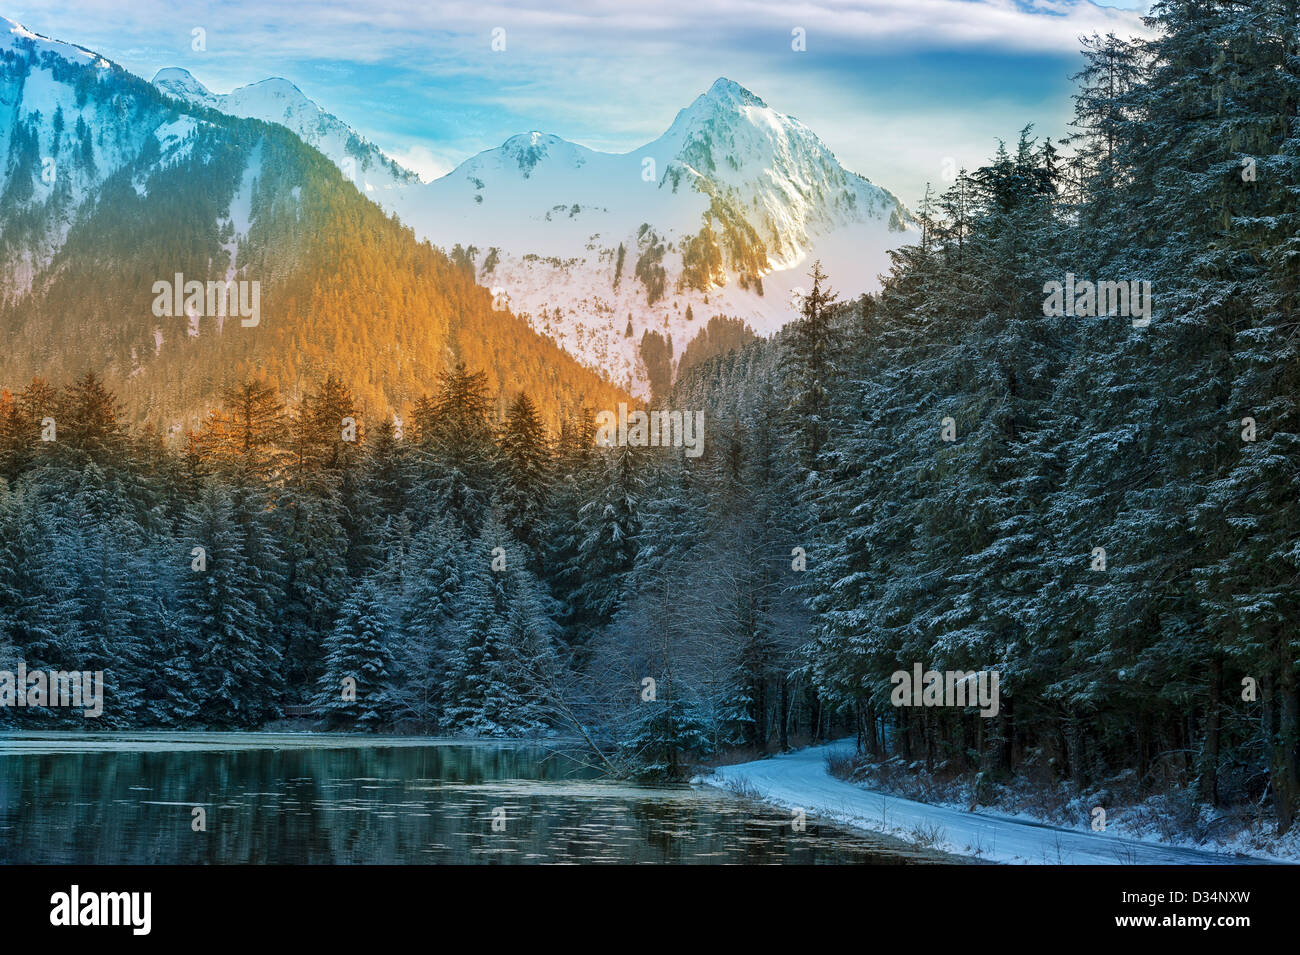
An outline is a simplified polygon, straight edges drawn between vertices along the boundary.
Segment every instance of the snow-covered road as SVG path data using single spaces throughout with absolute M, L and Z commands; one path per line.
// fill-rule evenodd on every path
M 852 740 L 808 748 L 768 759 L 721 767 L 701 781 L 726 789 L 741 784 L 768 802 L 790 809 L 798 808 L 829 822 L 913 840 L 915 830 L 937 835 L 935 849 L 997 862 L 1031 864 L 1229 865 L 1264 861 L 1121 838 L 1111 834 L 1063 829 L 1030 821 L 927 804 L 874 791 L 834 778 L 826 770 L 826 755 L 833 749 L 853 750 Z

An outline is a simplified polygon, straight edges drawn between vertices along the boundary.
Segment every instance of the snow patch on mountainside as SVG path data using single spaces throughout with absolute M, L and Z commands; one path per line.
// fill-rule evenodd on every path
M 192 155 L 200 129 L 211 125 L 204 119 L 150 98 L 137 95 L 139 80 L 101 56 L 77 46 L 41 37 L 11 20 L 0 18 L 0 47 L 6 54 L 0 61 L 0 189 L 7 228 L 0 230 L 0 295 L 12 301 L 30 293 L 38 275 L 52 263 L 75 223 L 94 206 L 103 183 L 124 168 L 133 167 L 130 184 L 139 198 L 148 198 L 148 178 L 156 171 L 184 161 Z M 247 174 L 224 227 L 230 237 L 225 250 L 233 257 L 238 240 L 248 232 L 252 198 L 252 185 Z
M 111 63 L 92 51 L 76 45 L 51 39 L 29 30 L 19 23 L 6 17 L 0 16 L 0 47 L 17 51 L 27 51 L 35 54 L 36 58 L 42 58 L 47 54 L 53 55 L 79 66 L 91 65 L 101 68 L 108 68 Z
M 36 277 L 62 245 L 82 205 L 109 176 L 136 157 L 152 129 L 132 112 L 132 104 L 118 97 L 105 100 L 80 94 L 68 77 L 90 67 L 96 82 L 102 82 L 115 66 L 97 54 L 74 45 L 45 38 L 8 19 L 0 18 L 0 48 L 7 54 L 0 61 L 0 196 L 4 197 L 7 227 L 0 235 L 0 293 L 7 297 L 26 295 Z

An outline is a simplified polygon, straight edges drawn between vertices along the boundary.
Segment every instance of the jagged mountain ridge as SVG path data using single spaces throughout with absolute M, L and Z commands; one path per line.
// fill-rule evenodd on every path
M 872 290 L 888 263 L 887 250 L 904 242 L 914 220 L 894 195 L 840 166 L 831 151 L 803 124 L 770 108 L 756 95 L 730 80 L 720 79 L 677 117 L 662 137 L 626 154 L 599 153 L 550 134 L 526 133 L 470 159 L 441 179 L 394 195 L 394 210 L 421 235 L 445 247 L 463 246 L 482 283 L 502 289 L 511 306 L 577 356 L 641 395 L 648 391 L 640 341 L 647 330 L 670 338 L 678 355 L 714 314 L 740 317 L 762 334 L 777 330 L 797 314 L 791 295 L 805 286 L 811 260 L 820 257 L 843 294 Z
M 400 187 L 419 184 L 420 177 L 383 153 L 380 149 L 338 118 L 322 109 L 289 80 L 275 77 L 239 88 L 228 94 L 213 94 L 185 69 L 167 68 L 157 72 L 151 83 L 165 93 L 190 104 L 203 106 L 234 116 L 277 123 L 284 126 L 332 160 L 361 191 L 382 204 L 386 193 Z

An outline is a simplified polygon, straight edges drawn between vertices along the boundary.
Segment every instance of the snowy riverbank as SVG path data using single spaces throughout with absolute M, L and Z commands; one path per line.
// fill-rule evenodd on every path
M 835 748 L 852 752 L 852 740 L 844 740 L 758 761 L 717 768 L 712 774 L 699 778 L 702 783 L 745 793 L 788 809 L 803 808 L 807 813 L 833 823 L 916 841 L 918 836 L 938 850 L 997 862 L 1020 864 L 1080 864 L 1211 865 L 1280 862 L 1285 860 L 1243 857 L 1123 838 L 1115 834 L 1063 829 L 1027 819 L 964 811 L 958 807 L 931 805 L 878 792 L 833 777 L 827 772 L 826 757 Z

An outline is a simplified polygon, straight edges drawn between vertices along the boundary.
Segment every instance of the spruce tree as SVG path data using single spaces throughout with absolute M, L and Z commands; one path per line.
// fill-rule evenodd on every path
M 394 718 L 391 682 L 394 676 L 394 659 L 391 644 L 391 622 L 383 606 L 379 589 L 372 579 L 361 582 L 343 602 L 337 622 L 324 644 L 324 668 L 317 682 L 315 705 L 328 726 L 375 730 L 386 726 Z

